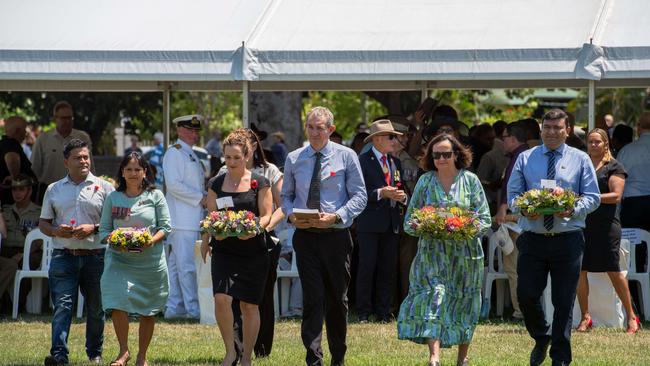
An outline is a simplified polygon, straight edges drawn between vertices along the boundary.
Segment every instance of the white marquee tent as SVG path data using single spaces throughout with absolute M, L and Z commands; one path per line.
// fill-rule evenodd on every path
M 55 2 L 40 0 L 0 1 L 0 90 L 95 91 L 162 91 L 168 108 L 170 90 L 242 90 L 247 101 L 248 90 L 422 90 L 442 88 L 590 87 L 590 119 L 593 123 L 594 87 L 650 86 L 650 2 L 643 0 L 423 0 L 249 0 L 245 1 L 229 0 L 138 0 L 62 0 Z

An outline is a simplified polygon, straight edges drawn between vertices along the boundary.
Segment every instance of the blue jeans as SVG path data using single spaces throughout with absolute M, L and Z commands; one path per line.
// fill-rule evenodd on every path
M 101 301 L 100 280 L 104 265 L 104 253 L 84 256 L 74 256 L 59 249 L 54 249 L 52 255 L 49 271 L 49 282 L 51 298 L 54 308 L 54 313 L 52 321 L 52 347 L 49 353 L 59 361 L 67 362 L 69 350 L 67 342 L 73 313 L 72 310 L 77 301 L 79 287 L 83 296 L 87 312 L 86 333 L 86 353 L 90 359 L 102 355 L 104 324 L 105 319 Z

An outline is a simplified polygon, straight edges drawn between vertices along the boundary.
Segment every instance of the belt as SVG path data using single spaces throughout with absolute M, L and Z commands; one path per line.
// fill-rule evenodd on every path
M 57 249 L 57 250 L 61 250 L 64 252 L 73 256 L 86 256 L 99 254 L 103 254 L 105 251 L 105 249 L 74 249 L 65 248 L 61 249 Z
M 313 233 L 328 233 L 339 232 L 347 229 L 343 228 L 307 228 L 305 229 L 299 229 L 297 230 L 302 230 Z
M 580 230 L 573 230 L 575 231 L 559 232 L 558 232 L 538 233 L 530 231 L 526 231 L 526 233 L 529 233 L 536 236 L 547 237 L 556 237 L 565 236 L 573 234 L 580 232 Z

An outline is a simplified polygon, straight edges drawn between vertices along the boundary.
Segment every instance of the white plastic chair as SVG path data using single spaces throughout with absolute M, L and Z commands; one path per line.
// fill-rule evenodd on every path
M 274 287 L 274 305 L 275 318 L 278 319 L 280 315 L 286 313 L 289 307 L 291 279 L 299 278 L 297 267 L 297 258 L 294 250 L 292 257 L 291 266 L 291 270 L 281 270 L 278 266 L 276 283 Z M 280 292 L 281 298 L 278 295 L 278 287 Z
M 493 241 L 490 239 L 488 247 L 488 262 L 483 291 L 483 302 L 490 305 L 492 288 L 492 283 L 496 281 L 497 295 L 497 308 L 496 313 L 498 316 L 502 316 L 504 311 L 506 292 L 508 277 L 504 272 L 503 255 L 501 248 Z M 495 256 L 496 254 L 497 264 L 495 268 Z
M 51 239 L 40 231 L 40 229 L 36 228 L 29 232 L 25 240 L 22 269 L 18 270 L 15 277 L 14 285 L 12 318 L 17 319 L 20 290 L 20 284 L 23 278 L 32 278 L 32 285 L 33 303 L 36 309 L 40 309 L 42 305 L 42 280 L 47 279 L 52 251 Z M 30 254 L 32 243 L 38 240 L 42 240 L 43 244 L 42 253 L 43 251 L 40 269 L 34 270 L 30 270 Z
M 650 232 L 636 228 L 624 228 L 622 231 L 622 237 L 630 241 L 630 263 L 627 277 L 629 282 L 632 281 L 637 281 L 637 288 L 639 292 L 640 304 L 643 314 L 646 320 L 650 319 L 650 266 L 649 264 L 643 272 L 637 272 L 636 259 L 636 245 L 645 242 L 650 250 Z M 647 264 L 650 256 L 646 255 L 646 262 Z

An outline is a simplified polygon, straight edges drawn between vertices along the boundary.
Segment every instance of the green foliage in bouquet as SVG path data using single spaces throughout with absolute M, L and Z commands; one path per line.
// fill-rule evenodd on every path
M 552 214 L 558 212 L 563 212 L 571 209 L 574 207 L 578 197 L 572 190 L 531 189 L 531 190 L 525 192 L 516 198 L 514 203 L 516 207 L 525 212 L 545 215 L 546 214 Z

